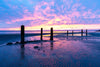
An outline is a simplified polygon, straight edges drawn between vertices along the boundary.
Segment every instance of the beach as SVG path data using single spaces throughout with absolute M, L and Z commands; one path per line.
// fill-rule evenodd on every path
M 43 41 L 40 41 L 40 35 L 38 31 L 37 35 L 36 32 L 34 35 L 33 33 L 29 34 L 26 35 L 25 38 L 26 41 L 30 41 L 39 40 L 38 42 L 32 42 L 24 44 L 20 44 L 6 45 L 6 43 L 11 42 L 21 41 L 20 40 L 20 35 L 19 33 L 15 34 L 4 34 L 0 36 L 2 36 L 0 40 L 1 40 L 0 43 L 2 46 L 0 46 L 0 67 L 100 67 L 100 33 L 98 32 L 94 32 L 88 33 L 88 36 L 85 35 L 85 34 L 82 36 L 78 33 L 72 35 L 71 32 L 68 37 L 66 33 L 67 32 L 59 33 L 54 34 L 54 40 L 52 41 L 50 41 L 50 34 L 47 34 L 43 35 Z M 44 41 L 45 40 L 47 41 Z M 35 48 L 36 47 L 38 48 Z

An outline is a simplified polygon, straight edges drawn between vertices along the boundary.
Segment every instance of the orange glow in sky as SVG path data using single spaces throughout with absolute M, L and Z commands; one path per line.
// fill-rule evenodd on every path
M 40 30 L 40 28 L 43 28 L 45 30 L 50 30 L 51 26 L 52 28 L 53 26 L 54 30 L 72 30 L 79 29 L 77 30 L 82 29 L 99 29 L 100 25 L 100 24 L 91 24 L 87 25 L 79 24 L 72 24 L 74 25 L 70 24 L 72 25 L 50 25 L 52 26 L 48 25 L 50 26 L 46 25 L 34 26 L 29 27 L 25 27 L 25 30 Z M 1 28 L 0 30 L 20 30 L 20 27 L 16 28 Z

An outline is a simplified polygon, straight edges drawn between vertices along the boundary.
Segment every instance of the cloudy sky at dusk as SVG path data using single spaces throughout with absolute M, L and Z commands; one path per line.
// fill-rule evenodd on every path
M 0 0 L 0 30 L 18 30 L 20 26 L 21 24 L 22 26 L 22 24 L 26 26 L 26 30 L 35 29 L 40 29 L 42 27 L 46 29 L 50 29 L 48 28 L 53 27 L 56 29 L 79 29 L 83 28 L 86 29 L 84 28 L 91 29 L 99 29 L 100 25 L 100 0 Z

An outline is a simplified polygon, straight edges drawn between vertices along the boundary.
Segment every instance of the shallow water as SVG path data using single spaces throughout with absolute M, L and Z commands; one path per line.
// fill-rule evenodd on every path
M 54 34 L 54 41 L 41 42 L 31 43 L 22 45 L 20 44 L 8 46 L 7 45 L 5 46 L 0 47 L 0 67 L 100 67 L 100 37 L 92 36 L 92 37 L 90 36 L 86 36 L 88 37 L 84 36 L 83 37 L 79 36 L 74 36 L 76 35 L 72 36 L 70 33 L 70 36 L 67 37 L 66 34 Z M 27 37 L 24 39 L 29 40 L 39 40 L 40 38 L 40 36 L 30 36 L 32 37 Z M 45 40 L 49 40 L 50 39 L 49 35 L 44 35 L 43 39 Z M 35 49 L 34 46 L 38 46 L 40 48 Z
M 13 42 L 20 41 L 20 31 L 0 31 L 0 45 L 7 44 L 9 42 Z M 39 36 L 40 34 L 40 30 L 35 30 L 33 31 L 25 31 L 25 35 L 26 33 L 25 37 L 35 36 Z M 60 36 L 64 34 L 65 37 L 65 33 L 67 36 L 66 32 L 67 34 L 66 30 L 57 30 L 59 31 L 55 30 L 54 31 L 54 35 L 60 35 Z M 100 33 L 97 33 L 93 30 L 88 30 L 89 34 L 91 31 L 91 35 L 94 36 L 99 36 L 100 38 Z M 81 36 L 80 31 L 81 30 L 75 30 L 73 36 Z M 47 34 L 51 32 L 49 30 L 45 30 L 44 29 L 43 33 Z M 72 31 L 70 29 L 69 32 L 69 36 L 72 36 L 72 33 L 71 35 Z M 85 29 L 84 32 L 84 37 L 86 34 L 85 33 Z M 46 36 L 50 36 L 48 35 L 43 35 Z M 26 38 L 25 38 L 26 40 L 28 39 Z

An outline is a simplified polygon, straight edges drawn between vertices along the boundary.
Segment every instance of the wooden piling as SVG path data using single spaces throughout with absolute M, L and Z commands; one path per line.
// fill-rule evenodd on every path
M 86 37 L 88 32 L 86 28 L 86 30 Z
M 53 40 L 53 28 L 51 28 L 50 39 L 51 40 Z
M 41 38 L 39 39 L 43 40 L 43 28 L 41 28 Z
M 24 44 L 24 25 L 21 25 L 21 43 Z
M 68 29 L 67 31 L 67 37 L 68 35 Z
M 83 29 L 81 29 L 81 36 L 83 36 Z

